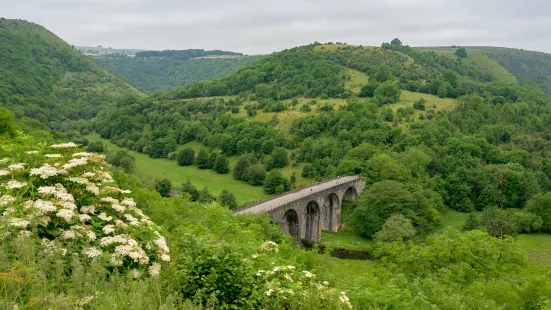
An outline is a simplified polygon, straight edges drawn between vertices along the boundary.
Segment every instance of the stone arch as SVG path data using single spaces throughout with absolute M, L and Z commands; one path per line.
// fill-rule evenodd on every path
M 323 228 L 330 231 L 337 231 L 339 221 L 341 220 L 337 217 L 340 215 L 340 204 L 338 196 L 334 193 L 332 193 L 324 199 L 324 223 Z
M 358 195 L 357 194 L 356 188 L 354 186 L 350 186 L 345 192 L 343 196 L 343 201 L 347 201 L 351 202 L 356 201 Z
M 300 239 L 300 232 L 299 217 L 297 213 L 294 209 L 290 209 L 285 212 L 284 216 L 286 229 L 286 232 L 294 238 L 299 239 Z
M 311 201 L 306 205 L 305 239 L 307 240 L 318 241 L 320 232 L 320 209 L 318 203 L 315 201 Z

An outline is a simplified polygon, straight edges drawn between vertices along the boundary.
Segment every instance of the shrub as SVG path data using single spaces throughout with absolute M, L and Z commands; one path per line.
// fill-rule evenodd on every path
M 166 179 L 161 179 L 156 181 L 155 188 L 158 193 L 163 197 L 170 197 L 171 195 L 171 182 L 170 180 L 165 178 Z
M 387 219 L 383 225 L 381 230 L 374 235 L 374 239 L 377 241 L 385 242 L 402 241 L 410 238 L 415 235 L 415 229 L 411 223 L 409 219 L 400 214 L 396 214 L 391 216 Z
M 195 160 L 195 152 L 192 148 L 186 147 L 178 152 L 177 159 L 177 161 L 178 165 L 183 166 L 188 166 L 193 165 L 193 164 Z

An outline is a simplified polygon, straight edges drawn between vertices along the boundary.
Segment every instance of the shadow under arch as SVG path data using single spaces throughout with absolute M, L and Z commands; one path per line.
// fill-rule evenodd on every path
M 324 217 L 325 225 L 324 229 L 331 231 L 336 231 L 338 226 L 335 222 L 338 218 L 338 210 L 340 207 L 339 198 L 335 193 L 331 193 L 324 201 L 324 213 L 325 211 Z M 337 221 L 337 223 L 339 222 L 341 221 Z
M 353 202 L 356 201 L 357 197 L 358 197 L 356 189 L 352 186 L 353 187 L 349 187 L 345 192 L 343 196 L 343 201 Z
M 308 240 L 315 241 L 319 240 L 320 226 L 320 209 L 316 201 L 310 201 L 306 207 L 306 224 L 305 239 Z
M 287 233 L 296 239 L 300 239 L 300 232 L 299 219 L 298 215 L 296 211 L 292 209 L 286 211 L 284 216 L 286 222 L 285 222 L 287 230 Z

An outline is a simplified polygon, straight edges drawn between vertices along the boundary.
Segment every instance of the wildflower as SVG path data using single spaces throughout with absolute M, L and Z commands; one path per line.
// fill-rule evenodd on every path
M 34 155 L 40 153 L 37 151 L 26 151 L 25 154 L 30 155 Z
M 264 272 L 265 274 L 265 270 L 258 270 L 256 274 L 256 276 L 261 276 Z
M 169 249 L 166 243 L 166 241 L 164 237 L 160 236 L 161 235 L 157 232 L 156 232 L 159 237 L 159 238 L 153 241 L 155 245 L 156 245 L 165 253 L 169 253 Z
M 124 230 L 128 228 L 128 225 L 122 221 L 120 220 L 115 220 L 115 225 L 119 228 L 124 229 Z
M 81 153 L 76 153 L 72 154 L 72 157 L 89 157 L 93 155 L 92 153 L 84 152 L 79 152 Z
M 70 143 L 57 144 L 49 146 L 52 148 L 75 148 L 76 146 L 76 144 L 72 142 L 68 142 Z
M 25 163 L 16 163 L 18 164 L 13 164 L 8 166 L 8 169 L 11 171 L 15 171 L 24 169 Z
M 149 267 L 148 271 L 151 277 L 157 277 L 160 273 L 161 267 L 158 263 L 154 263 Z
M 291 282 L 293 282 L 293 280 L 290 274 L 284 274 L 284 278 Z
M 132 269 L 130 273 L 132 276 L 132 277 L 136 279 L 141 277 L 141 272 L 136 269 Z
M 113 218 L 111 216 L 107 216 L 105 212 L 104 214 L 103 212 L 99 214 L 98 217 L 99 218 L 104 221 L 111 221 Z
M 267 241 L 263 243 L 260 248 L 264 251 L 267 252 L 272 252 L 276 253 L 279 251 L 278 246 L 275 242 L 271 241 Z
M 21 232 L 20 230 L 19 236 L 23 238 L 27 238 L 31 236 L 31 232 L 26 230 L 22 230 Z
M 107 225 L 102 228 L 102 229 L 105 234 L 110 234 L 114 232 L 115 230 L 115 229 L 114 225 Z
M 273 289 L 270 289 L 264 293 L 268 296 L 272 296 L 270 295 L 275 291 Z
M 93 241 L 96 240 L 96 235 L 95 233 L 91 231 L 87 231 L 86 233 L 86 237 L 87 237 L 89 241 Z
M 30 174 L 31 176 L 36 175 L 43 179 L 47 179 L 54 176 L 67 174 L 67 171 L 62 169 L 58 169 L 48 164 L 44 164 L 43 166 L 39 168 L 35 168 L 31 169 Z
M 123 213 L 126 209 L 125 207 L 118 204 L 113 204 L 112 207 L 114 210 L 120 213 Z
M 77 208 L 77 207 L 74 203 L 69 201 L 64 201 L 66 202 L 62 202 L 61 205 L 64 209 L 72 210 L 76 210 Z
M 89 172 L 84 172 L 86 173 L 82 174 L 82 177 L 87 178 L 91 178 L 95 176 L 95 173 Z
M 251 256 L 253 257 L 251 258 L 256 259 L 258 256 L 258 254 L 255 254 Z
M 113 204 L 117 204 L 120 202 L 116 199 L 111 197 L 103 197 L 105 198 L 101 198 L 100 201 L 109 203 Z
M 4 216 L 10 215 L 15 213 L 16 211 L 15 209 L 10 207 L 11 208 L 7 208 L 3 213 L 3 217 Z
M 97 196 L 100 192 L 98 187 L 94 184 L 89 184 L 86 186 L 86 190 L 92 193 Z
M 307 278 L 311 278 L 315 276 L 314 274 L 308 271 L 304 270 L 305 271 L 302 271 L 305 277 L 306 276 Z
M 74 239 L 75 237 L 75 232 L 71 230 L 66 230 L 62 232 L 60 236 L 60 239 L 65 240 Z
M 296 268 L 293 266 L 287 266 L 287 269 L 292 270 Z
M 330 285 L 329 284 L 329 283 L 330 282 L 326 281 L 321 282 L 326 286 Z
M 9 171 L 5 170 L 0 170 L 0 176 L 7 176 L 11 174 Z
M 12 218 L 10 222 L 10 226 L 11 225 L 15 227 L 22 228 L 26 228 L 29 224 L 30 226 L 30 222 L 19 218 Z
M 161 255 L 161 260 L 166 262 L 170 262 L 170 256 L 166 254 L 162 254 L 164 255 Z
M 86 214 L 94 214 L 95 212 L 95 207 L 93 206 L 83 206 L 80 208 L 80 212 Z
M 57 209 L 55 205 L 51 202 L 47 201 L 44 201 L 40 199 L 36 201 L 35 201 L 33 205 L 39 212 L 40 214 L 44 214 L 57 211 Z
M 0 206 L 3 206 L 15 201 L 16 200 L 13 196 L 9 195 L 4 195 L 0 197 Z
M 87 248 L 82 251 L 83 254 L 90 258 L 94 258 L 100 256 L 103 252 L 100 250 L 94 247 L 89 247 L 91 248 Z
M 136 204 L 133 200 L 132 198 L 126 198 L 120 203 L 123 205 L 130 207 L 135 207 L 136 205 Z
M 5 187 L 8 189 L 19 189 L 24 187 L 28 184 L 25 182 L 20 182 L 12 180 L 12 181 L 7 182 L 7 184 L 3 184 L 1 185 Z
M 57 189 L 55 187 L 51 186 L 42 186 L 44 187 L 39 187 L 38 190 L 39 193 L 45 195 L 52 195 L 57 192 Z
M 75 215 L 73 211 L 68 209 L 62 209 L 55 215 L 58 217 L 65 219 L 65 221 L 70 222 L 74 215 Z
M 79 221 L 83 223 L 91 220 L 91 217 L 87 214 L 79 214 Z
M 51 158 L 62 158 L 64 157 L 60 154 L 45 154 L 44 157 Z
M 80 166 L 86 165 L 88 161 L 86 157 L 82 157 L 82 158 L 71 159 L 68 163 L 63 165 L 62 167 L 65 169 L 69 169 Z
M 130 194 L 133 193 L 129 190 L 120 190 L 120 193 L 125 194 Z

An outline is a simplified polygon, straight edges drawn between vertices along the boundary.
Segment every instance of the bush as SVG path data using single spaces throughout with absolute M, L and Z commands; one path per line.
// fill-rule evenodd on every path
M 211 203 L 215 201 L 215 197 L 209 191 L 207 186 L 205 186 L 199 193 L 199 195 L 197 201 L 202 204 Z
M 524 210 L 531 213 L 535 214 L 541 217 L 543 222 L 543 229 L 546 231 L 551 231 L 551 192 L 547 192 L 545 193 L 541 193 L 536 195 L 527 202 Z
M 415 235 L 415 230 L 409 219 L 400 214 L 396 214 L 391 216 L 387 219 L 383 225 L 381 230 L 374 235 L 374 240 L 382 242 L 386 242 L 403 241 L 412 237 Z
M 182 184 L 182 186 L 181 191 L 189 195 L 191 201 L 197 201 L 199 197 L 199 192 L 195 186 L 191 183 L 189 178 L 187 178 L 187 181 Z
M 268 175 L 264 184 L 264 192 L 267 194 L 277 194 L 282 193 L 291 189 L 290 181 L 286 178 L 277 170 L 272 170 Z
M 255 164 L 248 167 L 245 172 L 246 178 L 248 183 L 254 186 L 260 186 L 264 184 L 266 177 L 266 171 L 262 165 L 258 164 Z
M 422 98 L 418 101 L 417 101 L 413 104 L 413 108 L 417 110 L 425 110 L 426 99 Z
M 237 208 L 238 207 L 235 196 L 231 193 L 226 190 L 223 190 L 219 197 L 219 201 L 221 205 L 228 208 L 232 210 Z
M 131 156 L 128 151 L 124 150 L 119 150 L 114 153 L 109 153 L 106 160 L 111 164 L 122 169 L 126 172 L 130 172 L 135 166 L 135 157 Z
M 225 174 L 229 172 L 229 162 L 226 156 L 222 155 L 221 155 L 217 157 L 214 163 L 213 170 L 219 174 Z
M 206 149 L 201 149 L 198 154 L 196 159 L 197 167 L 200 169 L 210 169 L 212 164 L 210 158 L 209 154 Z
M 106 151 L 106 147 L 104 143 L 101 141 L 93 141 L 88 144 L 87 149 L 86 147 L 87 152 L 102 153 Z
M 183 166 L 188 166 L 193 165 L 193 164 L 195 160 L 195 152 L 192 148 L 186 147 L 178 152 L 177 159 L 177 161 L 178 165 Z
M 168 179 L 159 179 L 161 180 L 157 180 L 155 186 L 156 191 L 163 197 L 170 197 L 171 195 L 171 181 Z

